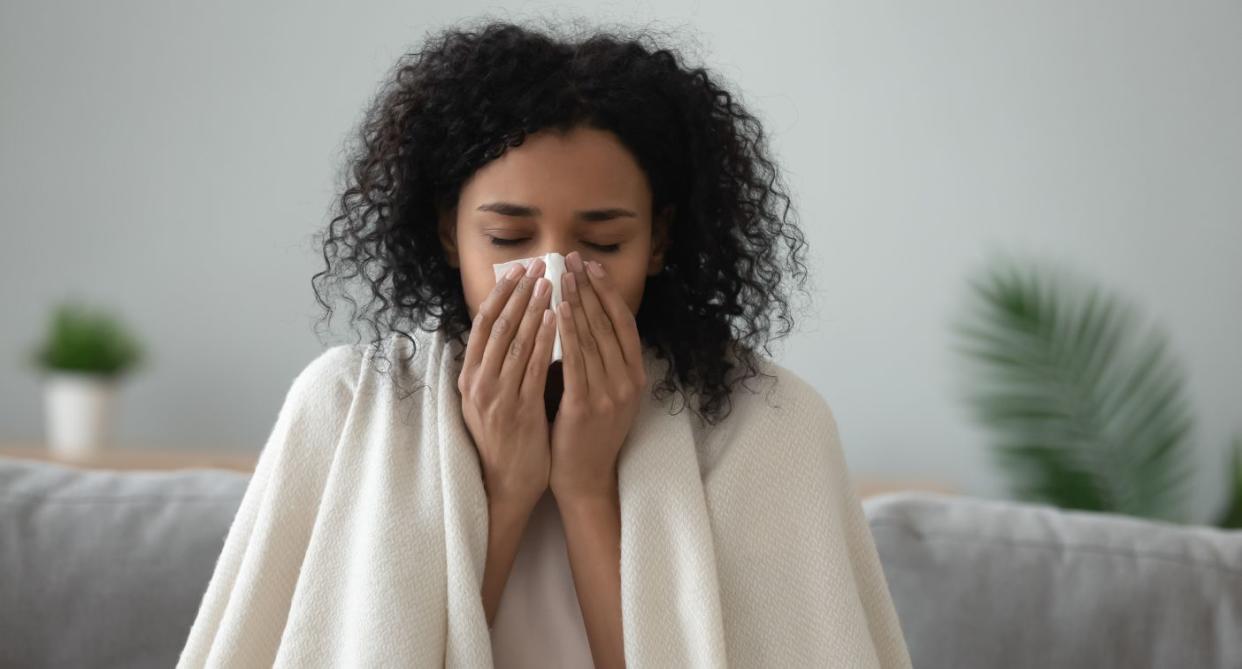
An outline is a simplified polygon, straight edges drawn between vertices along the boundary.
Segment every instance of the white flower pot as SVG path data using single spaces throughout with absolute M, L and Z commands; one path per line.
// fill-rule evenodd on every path
M 56 455 L 71 457 L 86 456 L 100 452 L 112 439 L 115 400 L 117 384 L 114 379 L 101 375 L 73 372 L 54 371 L 46 373 L 44 385 L 47 439 L 49 450 Z

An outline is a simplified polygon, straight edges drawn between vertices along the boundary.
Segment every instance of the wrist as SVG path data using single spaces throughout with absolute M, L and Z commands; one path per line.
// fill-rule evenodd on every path
M 595 506 L 619 503 L 619 487 L 615 474 L 611 479 L 607 479 L 602 483 L 594 485 L 573 485 L 563 484 L 559 486 L 550 486 L 550 490 L 558 504 L 562 506 L 570 505 Z
M 515 490 L 511 491 L 498 491 L 488 493 L 488 510 L 494 514 L 518 515 L 525 517 L 529 515 L 543 495 L 543 491 L 537 492 L 532 490 L 522 491 Z
M 620 510 L 619 491 L 615 490 L 610 492 L 600 491 L 554 494 L 556 506 L 567 531 L 571 531 L 575 527 L 599 527 L 603 519 L 610 519 L 610 522 L 619 522 Z
M 612 468 L 611 472 L 589 482 L 582 480 L 553 480 L 549 483 L 548 488 L 559 503 L 566 503 L 566 501 L 584 501 L 584 503 L 596 503 L 596 501 L 606 501 L 619 499 L 620 486 L 616 468 Z
M 514 481 L 506 481 L 502 476 L 487 475 L 483 475 L 484 487 L 489 503 L 503 503 L 507 505 L 528 503 L 532 506 L 539 500 L 548 488 L 546 482 L 543 486 Z

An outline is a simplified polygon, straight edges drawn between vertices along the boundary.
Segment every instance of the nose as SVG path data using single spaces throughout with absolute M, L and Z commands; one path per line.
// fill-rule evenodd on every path
M 552 273 L 549 271 L 554 269 L 562 271 L 568 267 L 567 256 L 577 250 L 572 244 L 548 244 L 540 247 L 536 250 L 532 252 L 532 257 L 543 258 L 545 267 L 541 275 L 548 276 Z M 550 254 L 556 254 L 560 256 L 559 259 L 555 258 L 550 259 L 546 257 Z M 555 264 L 555 268 L 548 266 Z
M 532 254 L 544 255 L 554 253 L 565 256 L 577 249 L 579 245 L 578 234 L 571 225 L 553 227 L 549 226 L 544 229 L 542 234 L 538 235 L 537 249 Z
M 551 253 L 556 253 L 564 257 L 574 250 L 573 245 L 566 243 L 552 243 L 539 248 L 536 253 L 541 256 Z

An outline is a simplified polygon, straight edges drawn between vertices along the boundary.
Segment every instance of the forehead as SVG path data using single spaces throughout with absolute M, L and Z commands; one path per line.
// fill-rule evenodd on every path
M 650 206 L 650 192 L 646 177 L 632 154 L 612 132 L 578 126 L 564 134 L 549 129 L 527 136 L 521 145 L 508 148 L 504 154 L 481 168 L 463 185 L 460 198 L 465 210 L 473 209 L 478 203 L 495 200 L 513 201 L 546 209 L 615 206 L 637 207 L 644 211 Z

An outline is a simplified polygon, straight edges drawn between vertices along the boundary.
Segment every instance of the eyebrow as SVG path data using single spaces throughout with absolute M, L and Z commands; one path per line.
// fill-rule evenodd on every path
M 476 210 L 491 212 L 507 216 L 522 217 L 537 217 L 541 215 L 541 210 L 535 207 L 505 202 L 494 202 L 480 205 Z M 638 218 L 636 213 L 627 209 L 614 207 L 601 209 L 581 210 L 574 213 L 577 218 L 590 222 L 597 222 L 610 220 L 620 217 L 627 217 Z

